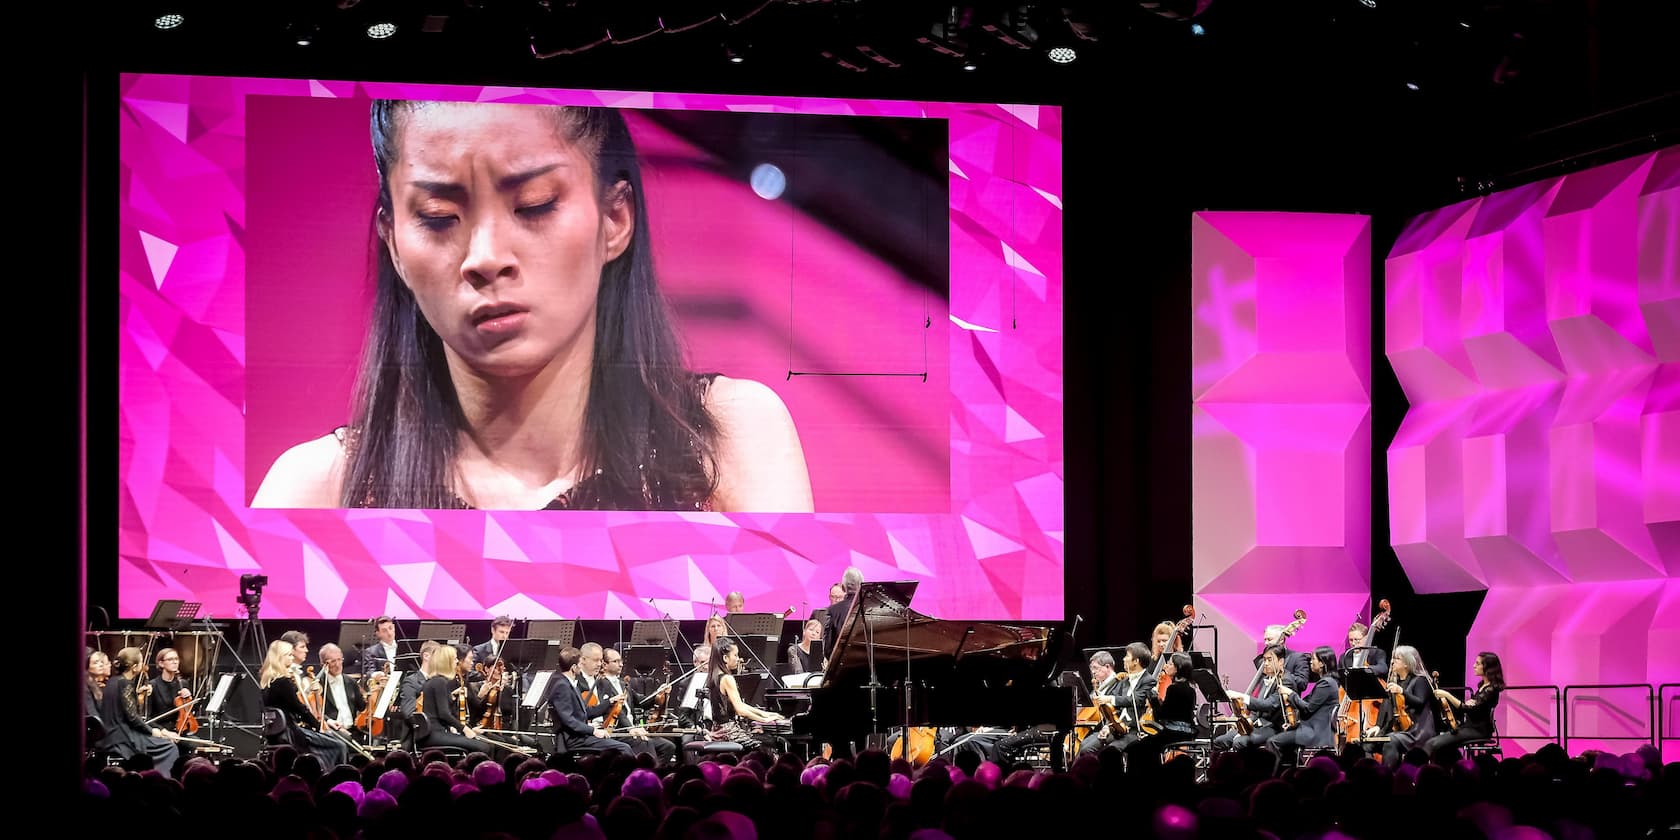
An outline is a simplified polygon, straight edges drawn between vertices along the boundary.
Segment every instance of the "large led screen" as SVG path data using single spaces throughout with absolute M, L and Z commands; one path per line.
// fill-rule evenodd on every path
M 264 618 L 612 618 L 703 617 L 734 590 L 756 611 L 815 610 L 848 565 L 870 578 L 919 580 L 916 609 L 946 618 L 1060 619 L 1063 588 L 1061 122 L 1055 107 L 140 75 L 121 78 L 118 317 L 119 613 L 143 617 L 163 597 L 234 605 L 243 574 L 265 574 Z

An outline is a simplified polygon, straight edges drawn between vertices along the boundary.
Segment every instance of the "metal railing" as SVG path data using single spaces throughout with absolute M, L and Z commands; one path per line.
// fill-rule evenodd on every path
M 1531 721 L 1540 720 L 1549 725 L 1551 734 L 1518 735 L 1505 733 L 1508 727 L 1500 727 L 1496 724 L 1497 737 L 1502 740 L 1534 740 L 1562 744 L 1564 728 L 1563 694 L 1556 685 L 1510 685 L 1501 690 L 1500 705 L 1507 710 L 1507 715 L 1514 712 Z M 1551 716 L 1544 716 L 1540 708 L 1524 703 L 1511 693 L 1521 691 L 1545 691 L 1550 693 Z
M 1616 740 L 1643 741 L 1659 747 L 1656 704 L 1657 692 L 1650 683 L 1624 683 L 1620 684 L 1589 684 L 1565 686 L 1562 694 L 1564 711 L 1561 746 L 1567 754 L 1571 734 L 1569 726 L 1569 701 L 1571 693 L 1589 690 L 1644 689 L 1646 693 L 1646 718 L 1647 732 L 1644 736 L 1632 735 L 1589 735 L 1580 737 L 1587 740 L 1607 741 Z M 1618 706 L 1606 703 L 1607 710 L 1634 721 L 1633 715 L 1628 715 Z M 1586 695 L 1585 699 L 1603 702 L 1603 698 L 1596 695 Z
M 1658 735 L 1657 736 L 1656 745 L 1660 752 L 1664 742 L 1674 740 L 1680 741 L 1680 735 L 1671 735 L 1664 731 L 1663 726 L 1665 719 L 1665 709 L 1663 693 L 1669 689 L 1680 689 L 1680 683 L 1664 683 L 1656 687 L 1654 720 Z

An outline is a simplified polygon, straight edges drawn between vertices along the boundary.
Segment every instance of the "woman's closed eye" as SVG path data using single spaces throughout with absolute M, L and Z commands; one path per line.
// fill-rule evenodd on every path
M 552 212 L 556 209 L 558 199 L 550 199 L 544 202 L 516 207 L 516 213 L 525 218 L 537 218 Z

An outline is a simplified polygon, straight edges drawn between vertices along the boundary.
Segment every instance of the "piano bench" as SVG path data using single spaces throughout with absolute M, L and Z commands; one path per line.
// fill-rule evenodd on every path
M 693 741 L 683 745 L 683 763 L 687 764 L 724 754 L 738 755 L 745 751 L 741 744 L 731 741 Z

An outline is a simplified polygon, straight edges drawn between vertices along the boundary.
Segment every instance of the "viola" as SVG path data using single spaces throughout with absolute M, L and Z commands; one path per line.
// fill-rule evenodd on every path
M 1442 700 L 1439 704 L 1443 722 L 1449 731 L 1457 731 L 1459 725 L 1456 716 L 1450 703 Z M 1439 690 L 1439 671 L 1433 671 L 1430 677 L 1430 683 L 1433 690 Z

